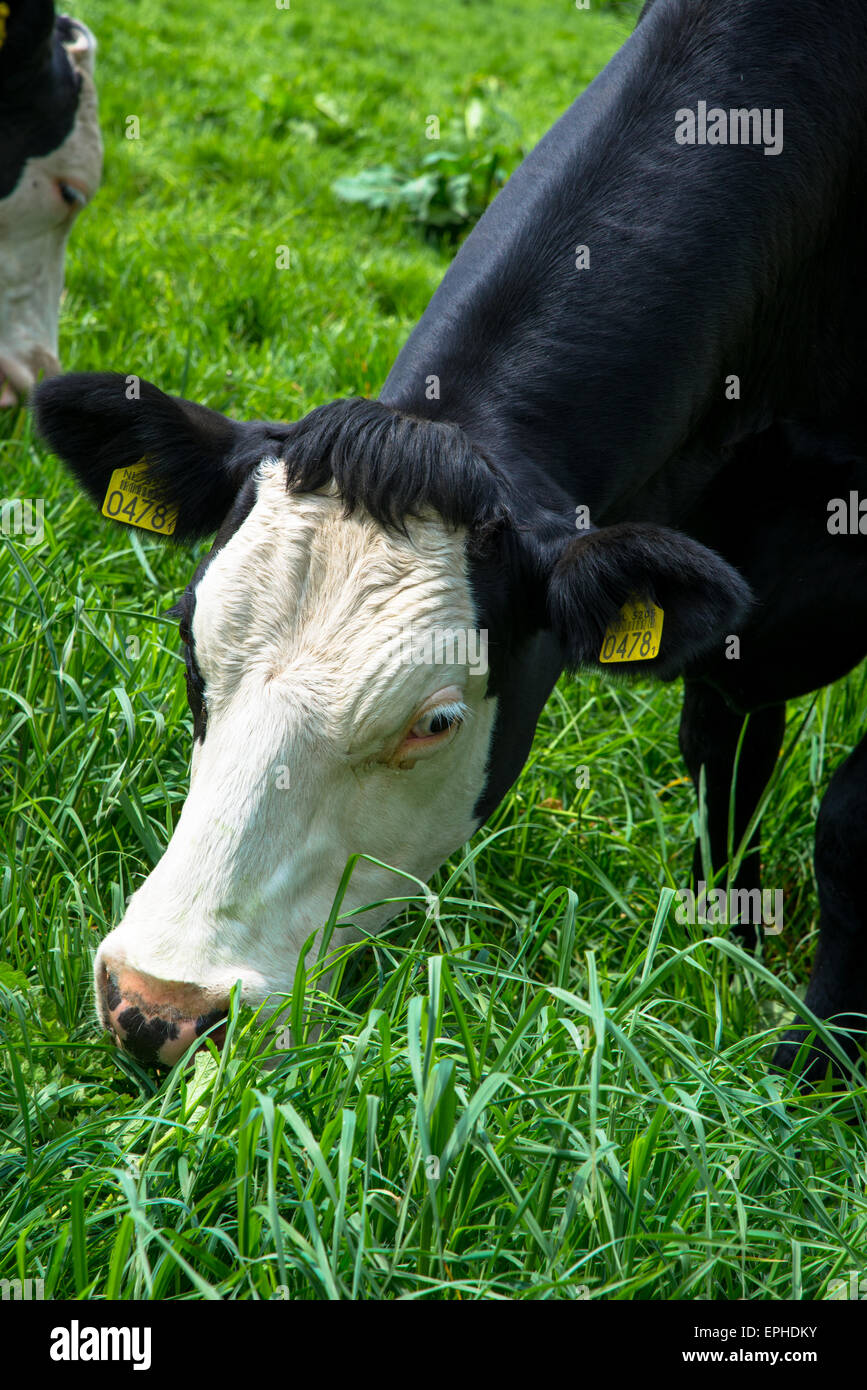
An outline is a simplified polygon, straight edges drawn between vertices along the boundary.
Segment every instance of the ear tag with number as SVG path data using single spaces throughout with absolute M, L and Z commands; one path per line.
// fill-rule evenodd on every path
M 600 662 L 608 664 L 652 659 L 658 655 L 660 644 L 664 613 L 662 609 L 649 601 L 632 598 L 624 604 L 618 617 L 607 627 L 599 657 Z
M 167 504 L 159 489 L 150 478 L 148 462 L 143 459 L 133 465 L 115 470 L 112 474 L 101 510 L 104 516 L 143 529 L 164 535 L 171 535 L 175 531 L 178 513 L 178 506 Z

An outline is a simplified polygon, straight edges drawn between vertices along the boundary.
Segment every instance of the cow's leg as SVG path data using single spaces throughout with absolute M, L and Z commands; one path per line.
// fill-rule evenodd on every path
M 737 751 L 745 718 L 731 710 L 717 690 L 700 680 L 686 680 L 680 731 L 680 747 L 697 792 L 701 769 L 705 768 L 706 798 L 712 869 L 716 873 L 727 863 L 731 784 L 738 761 L 733 836 L 733 851 L 737 849 L 774 768 L 783 739 L 785 724 L 785 703 L 778 704 L 751 713 L 738 760 Z M 759 833 L 754 834 L 746 850 L 734 886 L 743 890 L 760 889 Z M 734 929 L 747 947 L 756 945 L 757 925 L 751 921 L 736 923 Z M 705 879 L 700 844 L 695 846 L 694 881 Z
M 820 907 L 819 945 L 805 1002 L 817 1017 L 863 1036 L 867 1023 L 861 1015 L 867 1013 L 867 898 L 865 894 L 864 867 L 867 862 L 867 738 L 864 739 L 833 775 L 821 806 L 816 829 L 815 863 Z M 806 1033 L 803 1022 L 788 1032 L 774 1059 L 778 1067 L 791 1067 Z M 829 1057 L 820 1039 L 803 1065 L 804 1075 L 815 1079 L 825 1073 Z M 837 1039 L 853 1059 L 858 1053 L 858 1038 Z

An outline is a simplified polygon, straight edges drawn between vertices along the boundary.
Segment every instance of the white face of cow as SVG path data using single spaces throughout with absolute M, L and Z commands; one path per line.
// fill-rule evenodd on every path
M 95 193 L 101 178 L 102 149 L 93 76 L 95 41 L 88 28 L 77 22 L 65 24 L 70 38 L 62 45 L 81 82 L 74 124 L 59 145 L 48 153 L 28 158 L 11 193 L 0 200 L 0 406 L 11 405 L 33 385 L 40 371 L 48 375 L 58 371 L 58 313 L 63 289 L 65 246 L 76 214 Z
M 39 429 L 100 504 L 116 476 L 145 478 L 150 493 L 174 508 L 177 539 L 219 534 L 180 606 L 196 735 L 190 791 L 168 849 L 96 956 L 96 984 L 102 1020 L 140 1061 L 171 1063 L 225 1012 L 228 991 L 239 978 L 248 1003 L 290 991 L 306 940 L 320 940 L 349 858 L 361 854 L 343 898 L 334 944 L 383 927 L 417 885 L 462 846 L 516 778 L 529 750 L 538 715 L 562 665 L 597 667 L 606 630 L 630 595 L 645 595 L 664 610 L 665 625 L 659 657 L 641 664 L 669 677 L 731 628 L 749 599 L 745 584 L 725 562 L 686 537 L 656 526 L 621 524 L 576 536 L 571 508 L 549 509 L 505 479 L 457 425 L 420 418 L 378 401 L 350 399 L 321 407 L 294 425 L 236 422 L 139 381 L 133 394 L 121 374 L 77 374 L 48 381 L 35 393 Z
M 121 925 L 104 940 L 99 956 L 161 980 L 193 980 L 219 997 L 240 977 L 250 1002 L 291 986 L 303 944 L 326 921 L 348 857 L 360 851 L 424 880 L 476 830 L 475 806 L 483 787 L 497 700 L 485 700 L 485 679 L 466 563 L 464 538 L 435 518 L 409 526 L 409 539 L 384 530 L 363 513 L 347 518 L 336 497 L 288 493 L 283 465 L 266 462 L 259 470 L 257 500 L 246 520 L 209 564 L 195 592 L 192 632 L 196 664 L 204 683 L 207 732 L 195 748 L 190 792 L 166 855 L 133 897 Z M 365 904 L 415 891 L 416 886 L 385 868 L 359 861 L 341 908 L 341 920 Z M 401 908 L 388 903 L 357 918 L 364 931 L 376 931 Z M 458 639 L 426 644 L 418 638 L 437 629 Z M 339 928 L 335 940 L 359 933 Z

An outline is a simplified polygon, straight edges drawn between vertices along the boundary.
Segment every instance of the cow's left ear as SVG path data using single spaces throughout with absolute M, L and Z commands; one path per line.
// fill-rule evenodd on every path
M 209 408 L 166 394 L 142 378 L 114 373 L 71 373 L 45 381 L 33 394 L 38 431 L 55 453 L 69 466 L 82 486 L 103 510 L 111 485 L 120 500 L 106 511 L 113 519 L 152 530 L 153 513 L 144 511 L 147 499 L 156 497 L 173 512 L 175 540 L 191 540 L 214 534 L 226 516 L 242 484 L 265 455 L 280 455 L 293 426 L 289 425 L 236 422 Z M 138 482 L 142 506 L 130 503 Z M 112 481 L 118 470 L 136 470 L 118 478 Z
M 689 662 L 707 653 L 738 627 L 749 607 L 752 595 L 744 579 L 722 557 L 681 533 L 652 525 L 625 523 L 597 529 L 567 542 L 553 563 L 547 579 L 547 608 L 551 627 L 562 644 L 569 668 L 604 666 L 611 673 L 652 674 L 663 680 L 676 678 Z M 622 611 L 627 604 L 635 605 L 625 619 Z M 663 610 L 655 618 L 650 607 Z

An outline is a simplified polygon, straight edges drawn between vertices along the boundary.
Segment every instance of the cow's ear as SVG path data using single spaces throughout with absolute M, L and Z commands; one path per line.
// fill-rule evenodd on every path
M 188 540 L 210 535 L 218 529 L 243 483 L 263 456 L 280 456 L 292 426 L 236 422 L 211 409 L 166 394 L 142 378 L 113 373 L 72 373 L 45 381 L 33 394 L 38 432 L 69 468 L 102 510 L 110 493 L 124 499 L 137 484 L 142 498 L 158 498 L 174 516 L 173 539 Z M 144 502 L 138 512 L 145 520 L 135 521 L 136 508 L 123 515 L 130 503 L 119 501 L 106 509 L 117 520 L 147 527 Z M 119 470 L 131 470 L 135 473 L 115 478 Z
M 0 72 L 12 75 L 13 83 L 23 71 L 46 65 L 50 60 L 55 17 L 53 0 L 19 0 L 10 8 L 3 6 L 0 20 L 5 20 L 3 27 L 3 41 L 0 45 Z
M 663 680 L 675 678 L 690 662 L 707 653 L 736 629 L 746 615 L 751 601 L 750 589 L 739 573 L 717 554 L 679 532 L 657 526 L 627 523 L 601 528 L 566 542 L 553 564 L 547 580 L 547 607 L 550 624 L 562 645 L 569 668 L 601 666 L 606 656 L 605 669 L 614 674 L 652 674 Z M 622 616 L 626 604 L 633 605 L 627 619 Z M 654 616 L 650 607 L 663 610 Z

